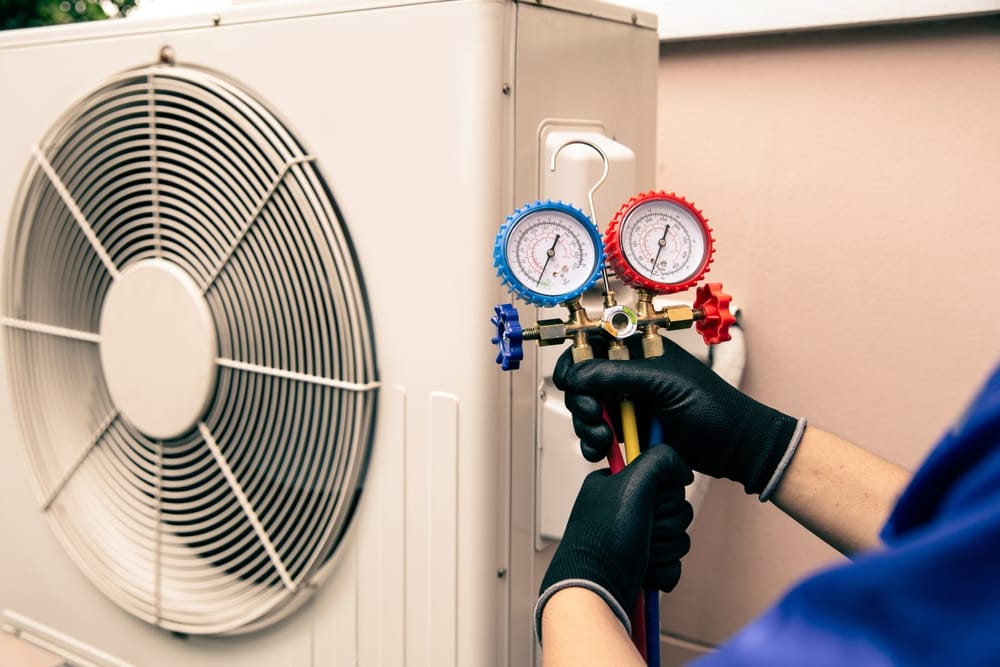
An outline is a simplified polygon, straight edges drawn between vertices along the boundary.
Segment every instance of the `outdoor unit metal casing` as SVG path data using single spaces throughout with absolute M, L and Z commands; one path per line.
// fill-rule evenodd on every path
M 241 6 L 221 14 L 156 20 L 139 19 L 0 33 L 0 239 L 7 239 L 23 176 L 34 159 L 32 149 L 68 109 L 120 71 L 154 64 L 164 46 L 172 47 L 178 66 L 201 67 L 233 81 L 274 113 L 307 148 L 342 214 L 367 291 L 379 381 L 374 437 L 359 500 L 345 534 L 314 588 L 281 620 L 239 636 L 175 636 L 122 610 L 86 578 L 49 525 L 27 473 L 8 372 L 0 373 L 0 510 L 6 547 L 0 561 L 0 608 L 10 609 L 135 665 L 529 665 L 536 658 L 529 616 L 550 548 L 537 548 L 535 494 L 535 418 L 539 375 L 530 348 L 522 371 L 504 375 L 494 363 L 489 320 L 494 304 L 504 301 L 489 254 L 497 228 L 511 210 L 540 196 L 539 128 L 548 123 L 595 127 L 636 152 L 636 191 L 653 186 L 657 41 L 654 22 L 623 8 L 576 0 L 540 4 L 490 0 L 394 3 L 368 2 L 259 3 Z M 620 202 L 607 200 L 597 206 L 609 216 Z

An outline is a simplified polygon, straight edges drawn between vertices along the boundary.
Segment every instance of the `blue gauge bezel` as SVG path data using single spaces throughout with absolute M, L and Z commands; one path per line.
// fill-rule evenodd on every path
M 579 297 L 597 282 L 605 261 L 603 240 L 595 223 L 581 210 L 569 204 L 558 201 L 547 200 L 525 205 L 508 216 L 497 234 L 493 251 L 494 265 L 503 284 L 516 296 L 527 303 L 542 307 L 552 307 L 569 302 Z M 596 260 L 594 269 L 585 283 L 580 287 L 571 291 L 556 295 L 542 294 L 525 285 L 515 277 L 507 261 L 506 250 L 507 241 L 512 230 L 525 216 L 536 212 L 545 210 L 565 213 L 578 220 L 589 233 L 595 249 Z

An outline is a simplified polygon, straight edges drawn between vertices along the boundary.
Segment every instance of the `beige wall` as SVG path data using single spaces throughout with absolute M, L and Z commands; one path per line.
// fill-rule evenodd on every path
M 725 283 L 743 310 L 750 354 L 744 388 L 757 398 L 860 443 L 907 467 L 916 466 L 1000 356 L 1000 315 L 996 290 L 1000 283 L 1000 19 L 992 18 L 661 46 L 657 186 L 686 195 L 704 209 L 717 233 L 717 262 L 710 276 Z M 706 642 L 719 642 L 759 612 L 798 576 L 840 557 L 770 505 L 761 505 L 732 483 L 714 482 L 692 530 L 693 545 L 679 589 L 664 600 L 663 625 L 668 632 Z

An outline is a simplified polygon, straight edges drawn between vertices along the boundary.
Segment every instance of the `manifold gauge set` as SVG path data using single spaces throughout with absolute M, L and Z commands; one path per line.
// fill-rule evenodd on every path
M 729 311 L 730 296 L 722 292 L 721 283 L 707 283 L 698 288 L 693 306 L 673 306 L 658 310 L 651 304 L 654 296 L 684 291 L 699 284 L 713 262 L 714 242 L 708 221 L 694 205 L 679 195 L 660 191 L 637 195 L 623 204 L 608 225 L 603 237 L 593 220 L 573 205 L 557 201 L 534 202 L 519 209 L 506 218 L 497 235 L 493 252 L 494 265 L 503 284 L 522 301 L 538 307 L 564 306 L 570 311 L 566 320 L 542 320 L 534 327 L 523 327 L 514 304 L 497 304 L 492 321 L 496 329 L 497 362 L 505 370 L 515 370 L 523 358 L 523 341 L 535 340 L 541 345 L 556 345 L 572 339 L 575 362 L 593 357 L 588 337 L 601 332 L 611 338 L 609 356 L 620 359 L 629 353 L 621 341 L 641 332 L 645 357 L 663 354 L 658 331 L 695 326 L 708 345 L 729 340 L 728 328 L 736 321 Z M 581 296 L 604 278 L 604 313 L 599 320 L 591 320 L 580 304 Z M 617 304 L 606 278 L 609 269 L 637 292 L 636 308 Z

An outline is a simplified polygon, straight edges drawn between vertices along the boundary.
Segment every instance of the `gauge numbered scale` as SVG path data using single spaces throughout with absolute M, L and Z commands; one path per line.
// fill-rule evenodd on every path
M 494 247 L 494 265 L 504 285 L 525 302 L 542 307 L 551 307 L 569 302 L 579 297 L 597 281 L 604 264 L 604 257 L 600 232 L 587 215 L 571 205 L 556 201 L 545 201 L 528 205 L 519 209 L 509 216 L 499 230 Z
M 707 220 L 695 206 L 679 195 L 663 192 L 649 192 L 632 198 L 623 205 L 608 226 L 605 247 L 609 263 L 619 277 L 628 284 L 660 294 L 680 292 L 696 285 L 708 270 L 713 259 L 714 245 Z

